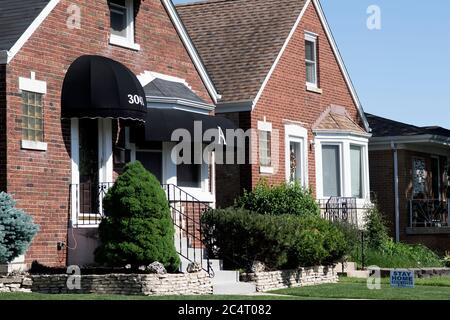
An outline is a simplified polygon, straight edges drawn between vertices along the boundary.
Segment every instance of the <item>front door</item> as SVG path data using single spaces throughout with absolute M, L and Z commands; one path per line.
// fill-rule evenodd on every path
M 93 213 L 97 213 L 99 209 L 98 206 L 99 171 L 99 152 L 97 134 L 98 136 L 98 120 L 82 119 L 79 122 L 79 197 L 80 213 L 84 214 Z

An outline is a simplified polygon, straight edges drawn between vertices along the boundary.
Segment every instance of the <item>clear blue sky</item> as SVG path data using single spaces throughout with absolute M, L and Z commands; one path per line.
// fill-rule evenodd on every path
M 329 23 L 359 96 L 366 111 L 393 119 L 418 125 L 438 125 L 450 128 L 450 0 L 415 1 L 407 0 L 321 0 Z M 378 5 L 381 10 L 381 30 L 369 30 L 366 25 L 368 15 L 366 11 L 370 5 Z M 188 0 L 175 0 L 174 3 L 193 2 Z

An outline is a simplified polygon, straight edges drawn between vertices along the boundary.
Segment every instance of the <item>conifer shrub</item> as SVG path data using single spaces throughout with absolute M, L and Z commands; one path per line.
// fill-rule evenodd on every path
M 32 240 L 40 228 L 34 223 L 32 217 L 23 211 L 16 208 L 16 201 L 8 193 L 1 192 L 0 195 L 0 264 L 8 263 L 26 252 Z
M 164 192 L 157 178 L 145 169 L 139 161 L 126 165 L 123 173 L 119 176 L 113 187 L 109 190 L 104 200 L 105 217 L 100 224 L 99 233 L 101 244 L 95 252 L 96 261 L 101 264 L 114 267 L 122 267 L 130 263 L 134 269 L 142 265 L 146 266 L 156 261 L 162 263 L 169 272 L 175 272 L 179 269 L 180 260 L 175 248 L 174 239 L 174 228 L 168 203 Z

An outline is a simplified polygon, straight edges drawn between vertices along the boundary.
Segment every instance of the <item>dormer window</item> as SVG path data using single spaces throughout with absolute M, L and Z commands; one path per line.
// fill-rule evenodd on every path
M 134 21 L 135 17 L 134 6 L 134 0 L 109 0 L 110 16 L 110 28 L 111 26 L 110 44 L 117 45 L 123 47 L 129 48 L 135 50 L 139 50 L 140 46 L 135 43 L 134 35 L 135 35 Z

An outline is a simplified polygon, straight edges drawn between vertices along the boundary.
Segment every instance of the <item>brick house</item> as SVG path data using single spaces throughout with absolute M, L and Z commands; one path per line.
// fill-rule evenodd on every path
M 369 147 L 371 188 L 377 198 L 380 209 L 386 216 L 391 228 L 392 235 L 398 240 L 413 243 L 420 243 L 442 252 L 450 249 L 449 201 L 450 195 L 450 130 L 438 127 L 419 127 L 394 121 L 373 115 L 367 114 L 368 120 L 373 131 L 373 136 L 370 140 Z
M 29 264 L 36 260 L 48 266 L 60 266 L 69 263 L 86 264 L 92 262 L 92 253 L 98 241 L 96 233 L 102 212 L 101 198 L 127 161 L 139 160 L 160 179 L 161 183 L 185 196 L 187 201 L 214 204 L 214 167 L 205 163 L 190 165 L 177 165 L 170 161 L 171 142 L 169 129 L 164 126 L 174 119 L 182 127 L 192 127 L 192 121 L 202 121 L 212 127 L 220 125 L 213 117 L 215 106 L 219 96 L 170 0 L 96 0 L 92 1 L 70 0 L 1 1 L 0 38 L 0 190 L 13 194 L 20 207 L 32 215 L 40 230 L 25 257 L 17 261 Z
M 258 135 L 246 149 L 247 163 L 217 165 L 216 173 L 217 185 L 217 204 L 223 207 L 232 204 L 234 199 L 245 189 L 250 190 L 263 178 L 274 184 L 296 180 L 304 186 L 312 188 L 318 200 L 342 202 L 344 198 L 356 198 L 360 208 L 370 199 L 368 156 L 369 125 L 326 20 L 319 0 L 213 0 L 177 6 L 178 11 L 206 67 L 222 97 L 217 104 L 216 112 L 233 120 L 243 130 L 253 129 L 258 131 Z M 255 162 L 250 161 L 251 157 L 257 158 Z

